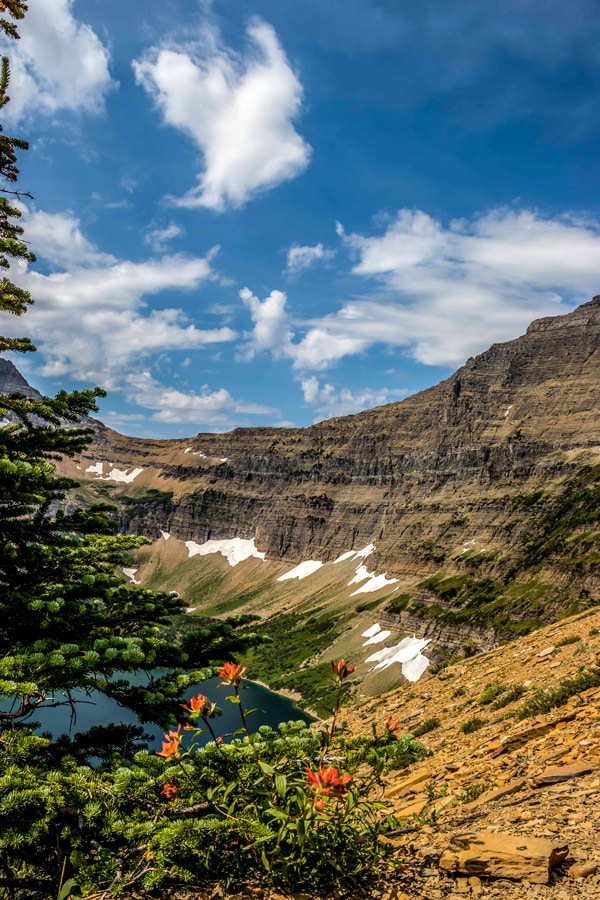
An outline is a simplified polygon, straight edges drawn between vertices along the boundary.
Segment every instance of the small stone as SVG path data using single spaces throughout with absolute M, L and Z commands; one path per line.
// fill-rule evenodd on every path
M 568 872 L 571 877 L 579 879 L 583 879 L 596 874 L 598 870 L 598 865 L 594 863 L 588 862 L 590 863 L 574 864 L 569 868 Z
M 476 876 L 472 876 L 467 880 L 470 886 L 473 893 L 477 895 L 483 891 L 483 884 L 480 878 Z

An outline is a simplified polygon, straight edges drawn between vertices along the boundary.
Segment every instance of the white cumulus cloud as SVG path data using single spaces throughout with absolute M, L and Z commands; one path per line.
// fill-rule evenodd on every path
M 11 63 L 10 103 L 6 108 L 6 115 L 13 120 L 20 120 L 28 116 L 41 113 L 52 115 L 62 111 L 97 113 L 103 109 L 105 96 L 114 85 L 109 72 L 109 52 L 91 27 L 78 21 L 73 14 L 73 0 L 29 0 L 25 24 L 19 30 L 21 37 L 18 42 L 10 42 L 7 52 Z
M 293 333 L 290 327 L 286 307 L 286 294 L 278 290 L 272 291 L 262 303 L 248 288 L 243 288 L 240 292 L 240 297 L 250 312 L 254 327 L 245 344 L 239 352 L 239 358 L 245 360 L 252 360 L 259 352 L 270 351 L 275 358 L 288 357 L 292 351 L 292 342 Z
M 274 30 L 268 23 L 256 18 L 247 29 L 248 44 L 245 54 L 240 54 L 222 45 L 218 34 L 206 25 L 195 44 L 182 48 L 165 44 L 154 48 L 133 63 L 136 80 L 152 96 L 166 123 L 188 134 L 203 153 L 204 166 L 196 186 L 176 202 L 187 207 L 205 207 L 218 211 L 243 205 L 256 194 L 297 176 L 308 166 L 310 147 L 293 127 L 302 106 L 302 85 L 290 65 Z
M 101 252 L 81 234 L 78 220 L 65 213 L 34 212 L 28 215 L 27 230 L 40 257 L 48 256 L 53 265 L 60 263 L 59 270 L 44 274 L 30 270 L 22 264 L 14 267 L 13 277 L 39 301 L 27 311 L 26 322 L 12 319 L 6 322 L 5 331 L 13 335 L 21 334 L 24 328 L 37 345 L 44 360 L 43 373 L 51 376 L 68 375 L 118 390 L 127 372 L 147 356 L 171 349 L 195 349 L 235 339 L 236 334 L 230 328 L 200 329 L 177 308 L 146 309 L 144 298 L 168 290 L 193 290 L 214 277 L 211 264 L 216 248 L 203 257 L 167 255 L 141 261 L 119 260 Z

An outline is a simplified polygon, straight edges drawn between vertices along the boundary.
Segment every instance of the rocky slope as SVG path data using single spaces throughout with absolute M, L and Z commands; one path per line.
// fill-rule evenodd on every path
M 597 837 L 600 821 L 600 612 L 586 613 L 541 629 L 536 633 L 456 665 L 381 697 L 376 706 L 370 701 L 346 712 L 346 725 L 353 734 L 369 733 L 371 719 L 383 723 L 389 714 L 411 732 L 429 729 L 421 739 L 431 750 L 431 757 L 407 771 L 389 774 L 382 792 L 387 808 L 405 821 L 406 830 L 392 838 L 406 866 L 389 896 L 397 900 L 467 896 L 497 898 L 595 898 L 600 896 L 600 859 Z M 540 840 L 542 862 L 529 852 L 529 842 Z M 562 850 L 550 867 L 552 850 Z

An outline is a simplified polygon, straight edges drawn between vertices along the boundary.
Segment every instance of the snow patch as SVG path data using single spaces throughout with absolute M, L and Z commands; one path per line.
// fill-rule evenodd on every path
M 512 408 L 513 408 L 512 405 L 509 405 L 505 411 L 504 413 L 504 417 L 506 417 L 509 413 Z
M 348 582 L 348 586 L 353 584 L 358 583 L 371 577 L 371 573 L 368 572 L 366 566 L 362 565 L 357 568 L 355 576 Z
M 186 541 L 185 544 L 188 550 L 188 554 L 189 558 L 198 555 L 202 556 L 219 553 L 224 556 L 232 567 L 251 557 L 260 559 L 264 561 L 266 553 L 257 551 L 254 538 L 250 540 L 238 538 L 218 540 L 209 540 L 203 544 L 199 544 L 193 541 Z
M 390 648 L 384 648 L 368 657 L 365 662 L 376 662 L 373 671 L 383 670 L 396 663 L 401 665 L 402 673 L 406 679 L 413 682 L 418 680 L 430 664 L 429 660 L 421 652 L 431 643 L 430 639 L 418 639 L 414 636 L 405 638 L 396 645 Z
M 170 536 L 171 536 L 170 533 L 168 533 L 162 530 L 160 530 L 160 533 L 162 537 L 165 541 L 169 540 Z
M 184 450 L 185 455 L 186 454 L 190 454 L 194 456 L 198 456 L 201 458 L 206 459 L 207 457 L 203 452 L 199 451 L 193 451 L 191 447 L 189 447 Z
M 292 579 L 296 579 L 301 580 L 315 572 L 323 566 L 323 562 L 309 560 L 301 563 L 294 568 L 277 579 L 279 582 Z
M 388 630 L 382 630 L 377 633 L 364 642 L 362 646 L 366 646 L 381 643 L 389 637 L 391 636 L 392 632 Z
M 363 632 L 360 636 L 369 638 L 381 631 L 381 627 L 379 623 L 376 623 L 370 627 Z
M 365 558 L 374 552 L 375 548 L 375 544 L 371 543 L 359 551 L 355 551 L 351 550 L 344 553 L 333 562 L 336 564 L 353 558 L 356 559 Z
M 397 583 L 400 579 L 394 578 L 388 579 L 386 573 L 377 576 L 373 573 L 367 572 L 366 577 L 369 579 L 350 595 L 355 596 L 359 594 L 373 592 L 390 585 Z M 365 580 L 362 576 L 360 580 Z M 350 584 L 354 583 L 354 578 L 353 580 Z M 364 567 L 360 567 L 362 570 Z
M 123 568 L 122 570 L 125 576 L 129 579 L 130 583 L 136 585 L 140 585 L 141 583 L 135 576 L 138 570 L 137 566 L 136 568 Z
M 109 481 L 113 481 L 121 483 L 132 483 L 138 475 L 143 472 L 143 468 L 137 467 L 130 471 L 119 469 L 113 463 L 101 461 L 87 467 L 85 471 L 96 475 L 98 480 Z M 108 474 L 104 476 L 104 465 L 108 465 L 109 469 Z

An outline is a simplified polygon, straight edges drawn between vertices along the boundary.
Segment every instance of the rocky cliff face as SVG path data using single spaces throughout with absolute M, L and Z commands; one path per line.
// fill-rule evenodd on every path
M 444 628 L 464 628 L 466 621 L 501 630 L 515 621 L 548 618 L 578 602 L 597 598 L 600 585 L 600 520 L 600 296 L 568 315 L 534 321 L 522 338 L 496 346 L 470 360 L 446 381 L 403 401 L 302 429 L 238 429 L 226 434 L 200 434 L 187 441 L 147 441 L 125 437 L 101 426 L 77 474 L 94 480 L 92 487 L 112 496 L 120 504 L 122 529 L 157 537 L 161 530 L 186 541 L 250 537 L 271 560 L 332 560 L 345 551 L 375 543 L 374 567 L 398 578 L 409 599 L 406 610 L 397 602 L 395 612 Z

